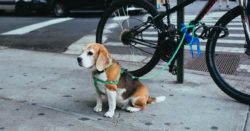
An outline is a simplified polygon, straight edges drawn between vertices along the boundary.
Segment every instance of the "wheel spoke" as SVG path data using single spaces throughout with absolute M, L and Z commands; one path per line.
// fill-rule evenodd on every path
M 143 39 L 143 32 L 154 32 L 159 33 L 153 28 L 148 28 L 150 27 L 146 21 L 148 16 L 153 17 L 157 15 L 157 11 L 150 5 L 143 0 L 128 1 L 126 0 L 119 0 L 121 1 L 114 2 L 108 10 L 104 12 L 105 19 L 102 17 L 98 25 L 97 32 L 97 41 L 104 43 L 101 38 L 105 38 L 105 44 L 113 56 L 118 56 L 114 59 L 116 59 L 120 62 L 127 62 L 126 64 L 128 71 L 137 76 L 143 75 L 150 71 L 157 63 L 159 60 L 159 56 L 155 54 L 157 47 L 157 42 L 150 41 L 146 39 Z M 157 38 L 159 36 L 154 34 L 146 37 Z M 148 63 L 143 62 L 146 58 Z M 130 34 L 130 32 L 131 31 L 134 33 Z M 137 8 L 131 8 L 135 6 Z
M 132 39 L 128 39 L 133 43 L 135 43 L 135 45 L 139 45 L 137 44 L 144 46 L 156 49 L 157 47 L 157 45 L 155 43 L 141 39 L 135 38 L 130 38 Z

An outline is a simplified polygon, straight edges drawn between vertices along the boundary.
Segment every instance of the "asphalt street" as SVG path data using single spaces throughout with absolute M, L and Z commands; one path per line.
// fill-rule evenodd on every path
M 90 34 L 94 34 L 94 32 L 101 14 L 95 14 L 90 15 L 86 16 L 87 15 L 78 15 L 73 18 L 55 18 L 47 16 L 43 16 L 39 17 L 35 16 L 22 17 L 12 16 L 2 16 L 0 20 L 0 26 L 1 24 L 0 31 L 1 35 L 0 36 L 0 42 L 2 46 L 7 46 L 12 48 L 16 48 L 45 51 L 54 52 L 64 52 L 68 46 L 76 41 L 80 38 L 86 35 Z M 18 29 L 24 31 L 28 30 L 28 32 L 2 34 L 11 31 Z M 52 23 L 56 21 L 58 23 Z M 39 25 L 42 26 L 39 29 Z M 30 30 L 28 29 L 33 28 Z
M 35 14 L 31 16 L 23 17 L 16 16 L 13 14 L 1 14 L 0 25 L 1 25 L 0 30 L 0 45 L 9 47 L 14 48 L 18 48 L 35 50 L 39 50 L 53 52 L 62 52 L 66 51 L 68 46 L 75 44 L 74 42 L 78 41 L 85 36 L 92 36 L 91 40 L 94 41 L 93 37 L 95 37 L 96 27 L 102 13 L 83 13 L 81 14 L 73 14 L 69 16 L 71 18 L 63 18 L 59 19 L 52 17 L 44 15 L 38 16 Z M 202 7 L 204 6 L 205 2 L 203 1 L 197 1 L 196 3 L 189 5 L 191 6 L 186 7 L 185 11 L 187 15 L 195 16 Z M 14 30 L 23 30 L 23 31 L 31 29 L 30 31 L 17 34 L 15 33 L 3 34 Z M 216 5 L 212 8 L 211 12 L 218 11 L 218 5 Z M 214 21 L 210 24 L 214 24 L 219 17 L 213 17 Z M 235 3 L 231 2 L 231 8 L 235 7 Z M 46 25 L 42 25 L 40 28 L 36 28 L 38 25 L 46 23 Z M 175 1 L 171 1 L 171 5 L 176 5 Z M 48 22 L 52 21 L 59 21 L 53 24 Z M 88 39 L 81 42 L 87 43 Z M 158 10 L 164 10 L 163 6 L 162 8 Z

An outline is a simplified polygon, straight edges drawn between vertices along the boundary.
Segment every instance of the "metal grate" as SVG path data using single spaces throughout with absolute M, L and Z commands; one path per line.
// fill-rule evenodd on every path
M 216 57 L 216 64 L 219 71 L 224 74 L 234 74 L 239 64 L 240 60 L 240 55 L 232 54 L 218 54 L 214 57 Z M 185 66 L 185 68 L 193 70 L 204 71 L 204 72 L 208 72 L 208 71 L 205 60 L 205 56 L 203 53 L 203 55 L 199 57 L 194 60 L 188 62 Z

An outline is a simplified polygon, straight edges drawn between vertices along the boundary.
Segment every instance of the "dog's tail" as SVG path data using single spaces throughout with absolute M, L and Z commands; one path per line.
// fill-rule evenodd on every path
M 151 104 L 158 103 L 165 101 L 166 97 L 164 96 L 160 96 L 158 97 L 149 97 L 147 101 L 147 104 Z

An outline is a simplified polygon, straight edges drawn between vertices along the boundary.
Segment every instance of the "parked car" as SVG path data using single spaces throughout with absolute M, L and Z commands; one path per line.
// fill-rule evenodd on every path
M 51 2 L 50 0 L 51 8 L 52 12 L 54 16 L 59 17 L 65 16 L 69 14 L 68 13 L 72 12 L 81 11 L 89 12 L 94 11 L 99 11 L 103 12 L 114 0 L 52 0 Z M 156 0 L 147 0 L 154 5 L 156 5 Z
M 8 12 L 13 11 L 17 13 L 22 15 L 27 14 L 32 11 L 34 10 L 38 11 L 38 10 L 50 12 L 56 17 L 62 17 L 66 16 L 71 12 L 82 11 L 89 12 L 96 11 L 103 12 L 114 0 L 3 0 L 5 1 L 0 0 L 0 10 L 4 10 Z M 155 6 L 156 0 L 147 0 Z
M 42 10 L 44 11 L 49 9 L 49 4 L 48 6 L 47 0 L 0 0 L 0 9 L 1 11 L 10 12 L 15 12 L 20 15 L 26 15 L 28 14 L 33 10 L 39 11 Z
M 102 11 L 107 7 L 111 0 L 51 0 L 50 3 L 51 10 L 53 15 L 57 17 L 61 17 L 66 16 L 71 12 L 78 11 Z

